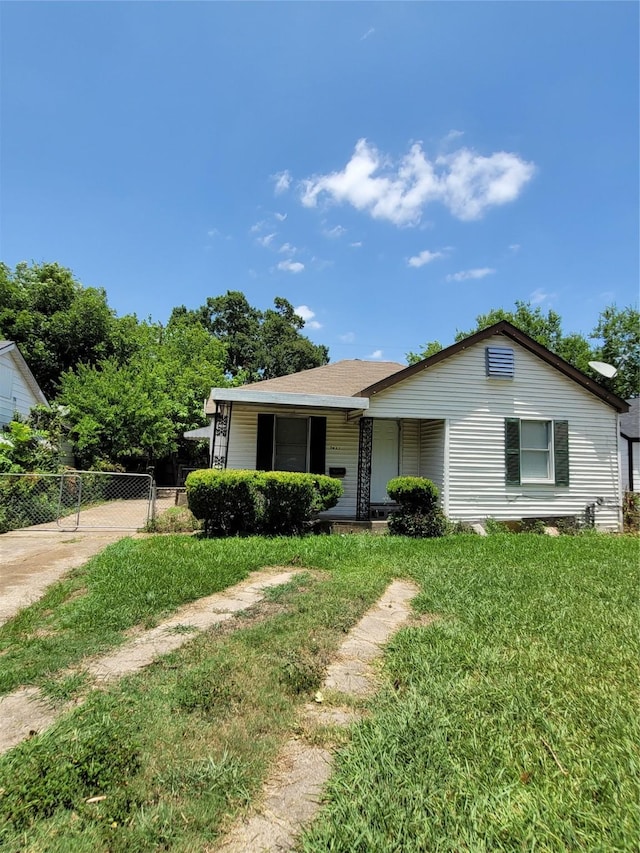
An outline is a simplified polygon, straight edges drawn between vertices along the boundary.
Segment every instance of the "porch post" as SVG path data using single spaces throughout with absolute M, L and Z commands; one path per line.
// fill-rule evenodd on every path
M 222 470 L 227 467 L 227 458 L 232 406 L 231 402 L 222 401 L 216 403 L 216 411 L 214 419 L 213 434 L 213 442 L 211 452 L 211 468 Z
M 368 520 L 370 508 L 371 472 L 373 429 L 373 418 L 361 417 L 359 424 L 359 442 L 357 488 L 357 520 Z

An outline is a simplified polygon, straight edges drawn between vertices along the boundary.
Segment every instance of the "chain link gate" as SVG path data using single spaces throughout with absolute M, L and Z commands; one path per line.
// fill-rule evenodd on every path
M 143 528 L 154 517 L 155 503 L 155 485 L 151 474 L 129 474 L 110 472 L 71 471 L 60 474 L 33 473 L 19 474 L 0 474 L 0 533 L 18 529 L 32 529 L 70 531 L 83 530 L 137 530 Z

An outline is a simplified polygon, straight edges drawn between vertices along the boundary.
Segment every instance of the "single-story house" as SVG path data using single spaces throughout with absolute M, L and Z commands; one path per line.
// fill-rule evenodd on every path
M 10 341 L 0 340 L 0 429 L 12 421 L 16 412 L 26 417 L 36 404 L 48 405 L 45 396 L 15 343 Z
M 620 416 L 620 441 L 621 463 L 621 474 L 623 491 L 633 491 L 640 492 L 640 398 L 635 398 L 628 401 L 629 411 Z
M 347 360 L 286 376 L 234 388 L 213 388 L 205 409 L 212 418 L 210 426 L 188 437 L 209 439 L 212 468 L 307 471 L 341 478 L 345 492 L 330 517 L 363 521 L 385 517 L 391 505 L 385 487 L 392 476 L 407 475 L 428 477 L 439 487 L 442 509 L 451 520 L 471 521 L 492 517 L 500 520 L 578 516 L 606 530 L 621 527 L 621 480 L 618 447 L 619 415 L 628 411 L 627 403 L 504 320 L 408 367 L 394 362 Z

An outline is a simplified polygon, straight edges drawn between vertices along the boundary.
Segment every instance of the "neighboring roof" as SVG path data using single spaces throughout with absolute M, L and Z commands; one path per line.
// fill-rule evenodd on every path
M 620 430 L 621 434 L 628 438 L 635 439 L 640 439 L 640 398 L 635 398 L 628 401 L 629 407 L 629 411 L 620 416 Z
M 495 335 L 501 334 L 513 340 L 602 400 L 621 413 L 627 412 L 630 406 L 626 401 L 604 388 L 594 380 L 543 346 L 507 321 L 503 320 L 469 336 L 428 358 L 407 367 L 360 390 L 360 396 L 372 396 L 478 343 Z
M 10 354 L 14 362 L 39 403 L 48 406 L 48 402 L 45 396 L 14 341 L 0 340 L 0 355 Z

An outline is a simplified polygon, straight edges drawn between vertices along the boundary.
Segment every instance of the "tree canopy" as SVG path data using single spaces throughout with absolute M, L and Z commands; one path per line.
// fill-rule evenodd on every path
M 589 375 L 609 390 L 626 399 L 638 396 L 640 392 L 640 315 L 637 309 L 630 307 L 619 309 L 613 304 L 601 312 L 597 325 L 587 337 L 580 333 L 563 333 L 561 316 L 550 308 L 545 315 L 540 306 L 532 307 L 529 302 L 516 301 L 514 311 L 498 308 L 477 316 L 475 326 L 468 331 L 456 331 L 455 340 L 459 341 L 502 320 L 506 320 L 583 372 Z M 443 347 L 439 341 L 430 341 L 419 353 L 409 352 L 406 357 L 410 365 L 439 352 Z M 614 378 L 607 379 L 589 367 L 589 361 L 601 361 L 614 365 L 618 371 Z
M 261 311 L 251 306 L 241 291 L 228 291 L 225 295 L 209 297 L 200 308 L 189 310 L 184 305 L 173 309 L 170 322 L 180 321 L 200 324 L 212 335 L 225 344 L 227 353 L 224 371 L 231 377 L 244 382 L 272 378 L 323 365 L 329 361 L 327 346 L 314 344 L 301 333 L 305 320 L 296 314 L 293 306 L 283 297 L 274 297 L 274 308 Z

